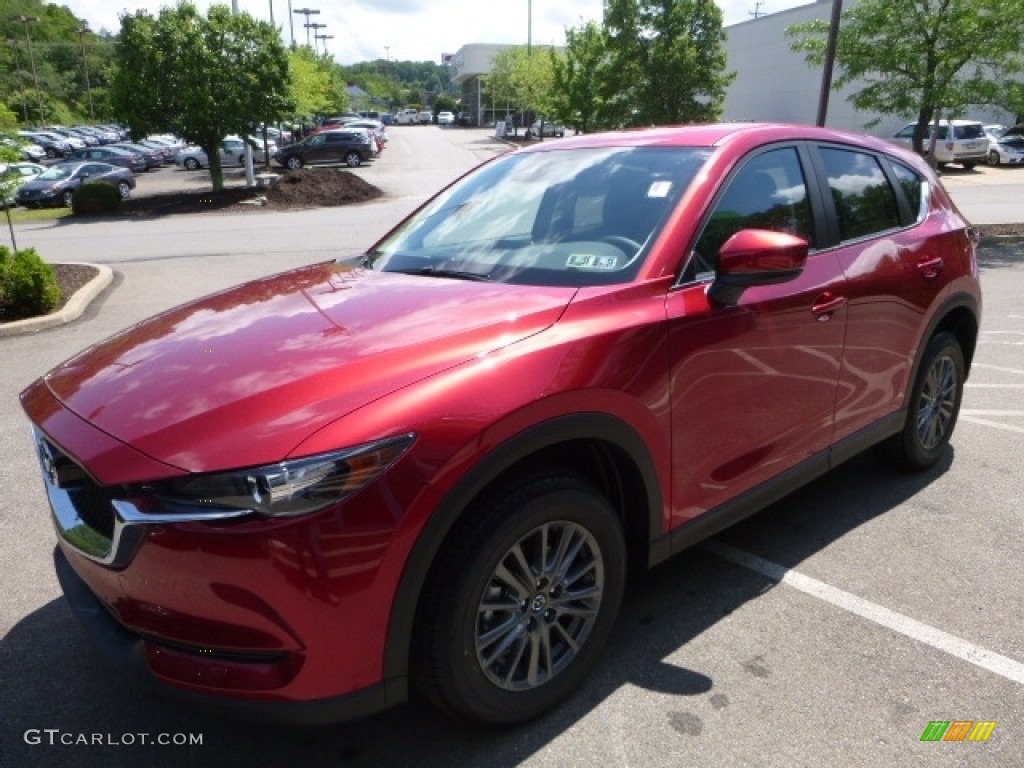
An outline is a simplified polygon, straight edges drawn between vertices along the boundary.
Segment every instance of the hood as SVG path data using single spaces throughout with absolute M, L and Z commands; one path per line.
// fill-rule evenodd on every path
M 542 288 L 379 273 L 326 263 L 255 281 L 168 311 L 131 328 L 67 361 L 45 377 L 46 385 L 67 408 L 110 435 L 157 460 L 194 472 L 253 466 L 281 460 L 312 432 L 376 399 L 464 361 L 539 332 L 556 321 L 576 291 L 570 288 Z

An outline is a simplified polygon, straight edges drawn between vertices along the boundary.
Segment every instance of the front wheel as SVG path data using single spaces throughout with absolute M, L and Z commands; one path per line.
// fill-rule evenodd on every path
M 507 725 L 532 719 L 551 709 L 571 693 L 594 668 L 611 633 L 622 598 L 626 571 L 626 549 L 621 525 L 608 501 L 583 479 L 567 474 L 540 474 L 485 498 L 467 512 L 465 520 L 442 550 L 427 582 L 418 615 L 413 667 L 419 687 L 435 704 L 455 715 L 489 725 Z
M 977 163 L 973 161 L 967 161 L 962 163 L 962 167 L 966 170 L 973 170 Z
M 360 155 L 356 152 L 348 152 L 345 157 L 345 162 L 348 167 L 357 167 L 361 165 L 362 160 Z
M 131 187 L 129 183 L 125 181 L 120 181 L 117 185 L 117 189 L 122 199 L 126 199 L 130 196 L 131 192 Z
M 956 338 L 951 333 L 943 332 L 933 337 L 925 349 L 910 397 L 905 425 L 901 431 L 879 445 L 879 452 L 885 459 L 901 469 L 914 471 L 926 469 L 938 461 L 949 442 L 959 413 L 965 376 L 965 367 L 962 350 Z
M 183 164 L 186 169 L 190 171 L 195 171 L 199 169 L 201 165 L 197 159 L 192 157 L 189 157 L 184 160 Z
M 992 167 L 997 167 L 1000 163 L 1000 157 L 998 152 L 994 150 L 990 150 L 987 156 L 987 164 Z
M 71 208 L 73 205 L 73 198 L 74 192 L 71 190 L 63 192 L 62 199 L 64 207 Z
M 302 168 L 303 164 L 302 158 L 296 155 L 293 155 L 288 157 L 285 163 L 286 167 L 290 170 L 298 170 Z

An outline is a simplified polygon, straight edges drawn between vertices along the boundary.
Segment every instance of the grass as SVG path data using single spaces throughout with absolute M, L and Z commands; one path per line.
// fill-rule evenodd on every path
M 71 209 L 64 207 L 59 207 L 55 208 L 46 208 L 34 209 L 14 208 L 10 210 L 10 220 L 15 223 L 54 220 L 63 218 L 72 215 Z M 6 216 L 0 216 L 0 221 L 6 222 Z

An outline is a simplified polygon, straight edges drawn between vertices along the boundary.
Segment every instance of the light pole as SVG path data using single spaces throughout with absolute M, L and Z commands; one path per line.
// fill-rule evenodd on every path
M 12 21 L 20 22 L 24 25 L 26 38 L 28 45 L 31 69 L 33 76 L 37 99 L 37 106 L 39 110 L 41 122 L 45 122 L 45 114 L 42 101 L 38 78 L 34 62 L 34 56 L 31 38 L 29 31 L 29 24 L 34 23 L 39 21 L 38 17 L 20 15 L 12 18 Z
M 300 8 L 293 11 L 294 14 L 300 14 L 306 16 L 306 21 L 304 25 L 306 27 L 307 37 L 307 46 L 310 46 L 310 38 L 309 34 L 310 24 L 309 17 L 312 15 L 319 15 L 321 10 L 308 8 Z
M 313 23 L 307 23 L 305 25 L 307 29 L 307 42 L 309 37 L 309 30 L 312 29 L 313 30 L 314 40 L 313 46 L 314 48 L 314 52 L 317 53 L 316 42 L 316 36 L 319 34 L 317 30 L 321 29 L 326 28 L 327 24 Z
M 528 0 L 528 56 L 532 54 L 532 0 Z
M 314 36 L 318 40 L 326 41 L 323 43 L 324 47 L 323 53 L 326 57 L 327 53 L 327 45 L 326 40 L 332 39 L 335 37 L 332 35 L 318 35 L 320 34 Z
M 290 33 L 290 46 L 293 50 L 295 48 L 294 33 L 294 28 L 293 19 L 294 13 L 291 4 L 291 0 L 288 0 L 288 13 Z
M 86 25 L 77 30 L 81 40 L 83 64 L 85 76 L 85 81 L 87 90 L 89 107 L 90 122 L 95 122 L 93 101 L 91 93 L 91 86 L 84 37 L 86 33 L 90 31 Z
M 390 62 L 390 46 L 384 46 L 384 47 L 386 54 L 386 62 Z
M 27 125 L 28 123 L 27 108 L 24 91 L 23 75 L 20 63 L 20 55 L 17 41 L 10 39 L 8 41 L 14 52 L 15 61 L 18 77 L 18 85 L 23 114 L 23 122 Z

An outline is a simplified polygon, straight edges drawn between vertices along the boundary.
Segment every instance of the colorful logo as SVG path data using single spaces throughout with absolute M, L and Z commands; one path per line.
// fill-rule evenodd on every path
M 931 721 L 926 728 L 919 741 L 987 741 L 997 723 L 996 721 Z

